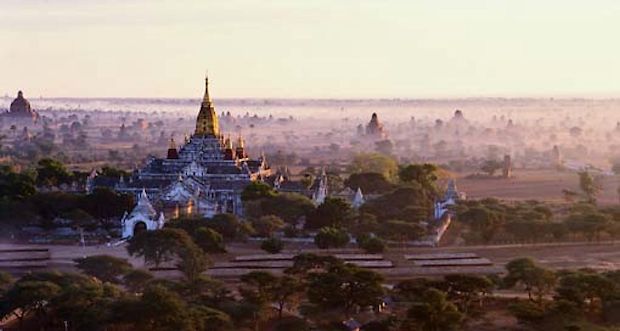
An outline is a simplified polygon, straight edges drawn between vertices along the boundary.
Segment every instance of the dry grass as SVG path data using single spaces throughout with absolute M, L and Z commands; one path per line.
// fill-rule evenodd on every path
M 508 200 L 528 200 L 532 199 L 556 203 L 564 202 L 562 191 L 566 189 L 574 191 L 579 191 L 578 175 L 574 172 L 560 172 L 553 170 L 516 170 L 513 174 L 513 178 L 507 179 L 471 179 L 465 178 L 466 174 L 461 174 L 457 181 L 458 186 L 460 190 L 466 192 L 469 199 L 477 199 L 491 197 Z M 620 183 L 618 176 L 608 176 L 600 178 L 603 188 L 598 200 L 600 205 L 606 205 L 617 204 L 619 200 L 617 190 Z

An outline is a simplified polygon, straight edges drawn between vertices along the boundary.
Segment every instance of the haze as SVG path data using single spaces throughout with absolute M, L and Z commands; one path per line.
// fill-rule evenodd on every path
M 317 98 L 416 98 L 502 96 L 564 96 L 615 97 L 619 95 L 620 51 L 614 32 L 620 31 L 620 3 L 613 1 L 412 1 L 178 1 L 24 1 L 11 0 L 0 3 L 0 93 L 14 95 L 16 89 L 24 89 L 29 96 L 63 97 L 194 97 L 202 94 L 201 78 L 207 68 L 213 81 L 213 95 L 218 97 Z

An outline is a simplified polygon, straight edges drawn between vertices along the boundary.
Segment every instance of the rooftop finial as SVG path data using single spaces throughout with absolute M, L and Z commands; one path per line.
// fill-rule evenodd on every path
M 209 84 L 208 74 L 208 70 L 206 70 L 205 75 L 205 92 L 203 100 L 203 102 L 211 102 L 208 86 Z

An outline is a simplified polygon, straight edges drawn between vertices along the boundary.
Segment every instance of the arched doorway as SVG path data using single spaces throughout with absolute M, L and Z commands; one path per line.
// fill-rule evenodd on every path
M 135 236 L 147 230 L 147 227 L 145 223 L 143 222 L 138 222 L 134 225 L 134 229 L 133 234 Z

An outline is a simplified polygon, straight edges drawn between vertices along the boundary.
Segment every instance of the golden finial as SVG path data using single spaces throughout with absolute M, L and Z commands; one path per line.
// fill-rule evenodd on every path
M 211 102 L 211 98 L 210 98 L 208 86 L 209 84 L 208 74 L 208 70 L 206 70 L 205 75 L 205 93 L 203 98 L 203 102 Z
M 239 134 L 237 144 L 237 148 L 239 148 L 243 149 L 244 147 L 244 142 L 243 138 L 241 134 Z

